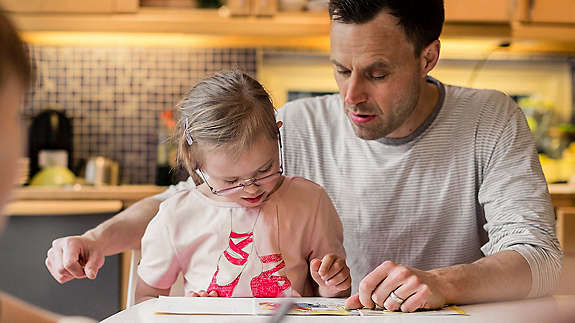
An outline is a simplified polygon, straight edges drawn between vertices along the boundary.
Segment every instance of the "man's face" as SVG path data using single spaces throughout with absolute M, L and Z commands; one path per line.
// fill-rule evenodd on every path
M 420 58 L 415 56 L 413 46 L 398 23 L 398 19 L 384 11 L 371 21 L 362 25 L 332 22 L 331 33 L 331 61 L 333 65 L 335 78 L 344 103 L 344 110 L 357 136 L 368 140 L 386 137 L 390 138 L 407 136 L 413 129 L 407 129 L 406 121 L 413 116 L 420 94 L 421 81 L 426 76 L 422 71 Z

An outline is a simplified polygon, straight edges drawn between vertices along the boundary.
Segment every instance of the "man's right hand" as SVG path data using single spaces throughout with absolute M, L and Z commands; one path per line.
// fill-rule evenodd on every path
M 57 239 L 53 241 L 52 246 L 48 251 L 45 263 L 52 276 L 60 283 L 65 283 L 73 279 L 79 279 L 87 277 L 90 279 L 95 279 L 99 269 L 103 266 L 105 259 L 104 253 L 98 247 L 94 241 L 84 236 L 70 236 Z

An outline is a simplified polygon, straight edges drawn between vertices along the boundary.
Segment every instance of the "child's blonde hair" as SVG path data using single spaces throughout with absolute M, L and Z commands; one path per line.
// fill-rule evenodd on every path
M 224 149 L 231 154 L 231 158 L 237 158 L 241 152 L 250 147 L 258 137 L 264 136 L 272 140 L 278 140 L 279 131 L 275 119 L 275 111 L 269 95 L 260 83 L 244 73 L 236 70 L 221 72 L 204 79 L 197 83 L 178 105 L 180 116 L 177 127 L 176 137 L 178 142 L 178 164 L 186 168 L 190 175 L 203 164 L 205 152 L 220 149 Z

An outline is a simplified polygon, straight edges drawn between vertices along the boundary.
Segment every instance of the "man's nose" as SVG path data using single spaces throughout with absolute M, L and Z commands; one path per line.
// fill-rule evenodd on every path
M 356 75 L 351 74 L 353 75 L 348 79 L 346 91 L 345 96 L 345 103 L 348 105 L 355 105 L 363 103 L 367 100 L 367 97 L 365 89 L 365 85 L 361 79 L 361 78 Z

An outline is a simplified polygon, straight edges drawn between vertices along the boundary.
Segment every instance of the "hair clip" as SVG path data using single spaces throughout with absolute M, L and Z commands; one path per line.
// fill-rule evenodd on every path
M 193 139 L 190 133 L 189 128 L 188 118 L 185 118 L 185 129 L 184 129 L 186 141 L 190 147 L 193 143 Z

